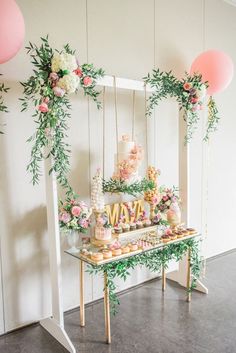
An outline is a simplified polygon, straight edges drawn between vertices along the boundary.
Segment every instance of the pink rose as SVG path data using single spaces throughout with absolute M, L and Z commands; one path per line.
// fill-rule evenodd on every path
M 76 68 L 78 69 L 74 70 L 74 72 L 77 76 L 82 77 L 83 73 L 81 69 L 80 68 Z
M 85 86 L 90 86 L 91 85 L 93 81 L 91 77 L 87 76 L 85 78 L 84 76 L 83 82 Z
M 43 113 L 47 113 L 49 110 L 48 105 L 44 102 L 43 102 L 38 106 L 38 110 Z
M 165 203 L 168 199 L 168 196 L 164 195 L 162 198 Z
M 191 100 L 190 100 L 192 104 L 193 104 L 197 103 L 199 99 L 197 98 L 191 98 Z
M 188 91 L 192 88 L 192 84 L 187 82 L 183 84 L 183 86 L 184 90 Z
M 59 215 L 59 220 L 65 223 L 68 223 L 71 219 L 71 217 L 69 213 L 65 212 L 61 212 Z
M 55 96 L 59 97 L 63 97 L 65 93 L 65 90 L 57 86 L 55 86 L 54 88 L 53 86 L 53 91 L 55 95 Z
M 59 77 L 57 73 L 53 72 L 51 72 L 49 76 L 49 77 L 52 81 L 56 81 L 59 80 Z
M 44 103 L 48 104 L 49 102 L 49 97 L 45 97 L 43 100 Z
M 169 229 L 166 229 L 165 234 L 168 235 L 172 234 L 172 233 L 171 229 L 167 228 Z
M 78 217 L 79 216 L 81 212 L 81 208 L 78 206 L 73 206 L 71 210 L 72 215 L 76 217 Z

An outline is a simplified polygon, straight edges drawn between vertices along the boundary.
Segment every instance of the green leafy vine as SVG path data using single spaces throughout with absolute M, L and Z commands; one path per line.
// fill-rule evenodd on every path
M 2 94 L 3 92 L 3 94 L 8 92 L 9 88 L 5 86 L 5 84 L 4 83 L 0 83 L 0 94 L 1 92 L 0 97 L 0 112 L 8 112 L 7 106 L 6 106 L 4 102 L 4 98 Z M 3 134 L 2 130 L 1 132 L 0 130 L 0 134 Z M 2 75 L 1 73 L 0 76 Z
M 197 74 L 191 75 L 186 73 L 184 78 L 179 80 L 174 76 L 172 72 L 162 72 L 158 69 L 154 70 L 144 78 L 144 82 L 154 88 L 154 91 L 148 99 L 149 103 L 147 107 L 146 116 L 151 117 L 154 109 L 162 99 L 169 97 L 175 97 L 179 105 L 179 109 L 183 111 L 183 117 L 187 125 L 187 134 L 185 137 L 185 143 L 189 142 L 192 138 L 199 122 L 199 112 L 203 107 L 203 100 L 206 95 L 206 90 L 208 86 L 208 82 L 202 82 L 202 76 Z M 209 118 L 206 133 L 204 140 L 208 140 L 210 133 L 216 130 L 216 127 L 219 120 L 217 107 L 211 96 L 208 104 L 209 114 Z
M 109 290 L 110 308 L 111 312 L 115 315 L 117 312 L 117 307 L 120 303 L 116 293 L 117 286 L 114 281 L 117 276 L 125 281 L 130 274 L 129 271 L 133 269 L 137 266 L 143 266 L 153 272 L 160 272 L 163 265 L 166 270 L 171 260 L 180 261 L 190 248 L 191 252 L 191 258 L 190 262 L 191 270 L 191 285 L 189 291 L 192 291 L 196 286 L 197 279 L 200 277 L 202 260 L 199 254 L 199 240 L 189 239 L 178 243 L 170 244 L 159 249 L 150 250 L 128 258 L 114 262 L 98 266 L 89 265 L 88 269 L 87 271 L 91 274 L 102 274 L 106 273 L 107 277 L 107 286 Z
M 67 194 L 72 194 L 72 189 L 69 184 L 67 177 L 70 167 L 70 145 L 66 142 L 68 129 L 68 120 L 71 116 L 70 112 L 71 108 L 69 94 L 77 92 L 81 86 L 86 96 L 90 96 L 95 102 L 98 108 L 102 107 L 98 99 L 99 92 L 95 90 L 96 80 L 104 75 L 103 69 L 95 69 L 92 64 L 85 64 L 79 66 L 74 52 L 67 43 L 61 51 L 52 49 L 47 38 L 41 38 L 41 42 L 40 46 L 30 43 L 26 49 L 31 58 L 31 62 L 34 66 L 33 75 L 25 82 L 21 83 L 24 89 L 23 94 L 23 98 L 20 98 L 22 105 L 22 112 L 26 111 L 29 107 L 30 102 L 34 107 L 35 111 L 33 115 L 36 125 L 36 131 L 27 141 L 33 143 L 30 161 L 26 169 L 31 173 L 33 185 L 39 183 L 41 172 L 41 164 L 42 160 L 51 156 L 53 161 L 52 167 L 50 173 L 54 171 L 56 175 L 58 182 L 67 190 Z
M 154 182 L 145 178 L 144 178 L 140 181 L 138 181 L 128 184 L 123 180 L 110 178 L 108 181 L 104 180 L 103 181 L 103 192 L 106 193 L 121 193 L 128 194 L 134 196 L 144 193 L 142 192 L 146 192 L 155 188 Z

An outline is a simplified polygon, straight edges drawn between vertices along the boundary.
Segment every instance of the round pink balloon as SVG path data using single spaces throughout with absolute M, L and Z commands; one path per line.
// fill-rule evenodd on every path
M 202 75 L 203 82 L 208 80 L 209 86 L 207 92 L 209 95 L 213 95 L 214 93 L 219 92 L 225 89 L 230 83 L 233 77 L 234 67 L 232 60 L 228 55 L 221 51 L 215 50 L 210 50 L 202 53 L 195 59 L 191 67 L 190 74 L 198 73 Z
M 24 38 L 25 30 L 24 20 L 21 12 L 18 6 L 14 0 L 0 0 L 0 63 L 6 62 L 16 55 L 23 43 Z

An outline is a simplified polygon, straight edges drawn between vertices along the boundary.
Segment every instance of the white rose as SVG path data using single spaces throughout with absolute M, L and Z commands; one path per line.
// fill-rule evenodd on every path
M 51 65 L 52 72 L 57 72 L 61 70 L 65 70 L 74 71 L 78 67 L 75 56 L 67 53 L 63 53 L 59 54 L 60 53 L 55 53 L 53 56 L 52 60 Z
M 79 79 L 77 75 L 73 73 L 66 75 L 59 79 L 57 86 L 58 86 L 63 89 L 68 93 L 74 93 L 78 87 L 79 83 Z
M 197 89 L 196 93 L 200 100 L 202 100 L 206 95 L 206 88 L 205 84 L 202 84 L 201 88 L 199 89 Z

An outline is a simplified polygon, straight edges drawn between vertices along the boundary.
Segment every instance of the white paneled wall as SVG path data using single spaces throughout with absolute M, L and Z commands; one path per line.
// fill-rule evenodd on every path
M 173 70 L 180 78 L 197 54 L 204 49 L 217 48 L 228 52 L 236 63 L 236 51 L 233 39 L 236 33 L 236 9 L 220 0 L 204 0 L 195 1 L 191 0 L 126 0 L 70 0 L 66 2 L 53 0 L 17 0 L 25 18 L 26 26 L 25 45 L 29 41 L 38 42 L 40 36 L 49 34 L 52 45 L 59 48 L 68 41 L 77 51 L 81 63 L 88 61 L 104 68 L 106 73 L 128 78 L 141 79 L 156 65 L 163 70 Z M 21 114 L 18 99 L 22 91 L 18 82 L 27 78 L 33 68 L 23 48 L 14 59 L 0 67 L 11 90 L 7 97 L 10 114 L 1 114 L 0 120 L 7 123 L 4 136 L 0 138 L 0 227 L 4 296 L 5 325 L 7 331 L 50 315 L 50 292 L 44 185 L 43 178 L 40 186 L 32 187 L 26 168 L 31 147 L 25 141 L 33 133 L 34 125 L 30 113 Z M 208 236 L 204 254 L 211 256 L 236 247 L 236 239 L 232 231 L 236 192 L 233 186 L 236 179 L 236 169 L 231 160 L 235 146 L 234 94 L 236 86 L 235 78 L 229 89 L 216 97 L 222 117 L 220 129 L 212 139 L 210 150 L 208 217 Z M 69 141 L 72 146 L 72 168 L 70 177 L 73 186 L 83 199 L 89 201 L 89 178 L 102 163 L 102 111 L 97 111 L 92 101 L 88 104 L 81 93 L 72 97 L 72 117 L 70 121 Z M 171 186 L 178 183 L 177 157 L 178 115 L 177 104 L 169 100 L 160 104 L 155 113 L 155 119 L 148 121 L 150 161 L 162 170 L 161 182 Z M 191 147 L 191 222 L 201 228 L 202 210 L 202 149 L 200 128 Z M 73 258 L 63 254 L 63 296 L 65 309 L 77 306 L 79 302 L 78 277 L 78 263 Z M 106 128 L 105 173 L 108 178 L 113 170 L 115 147 L 115 133 L 114 97 L 112 89 L 106 89 Z M 118 103 L 119 134 L 131 133 L 132 103 L 132 92 L 118 90 Z M 136 129 L 135 134 L 138 141 L 145 146 L 144 96 L 138 92 L 135 105 Z M 102 296 L 102 283 L 86 274 L 86 303 Z M 147 271 L 136 270 L 126 283 L 119 283 L 121 289 L 141 282 L 154 276 Z M 3 332 L 3 323 L 0 304 L 0 328 Z M 62 238 L 62 250 L 67 246 Z M 222 233 L 225 241 L 222 245 Z

